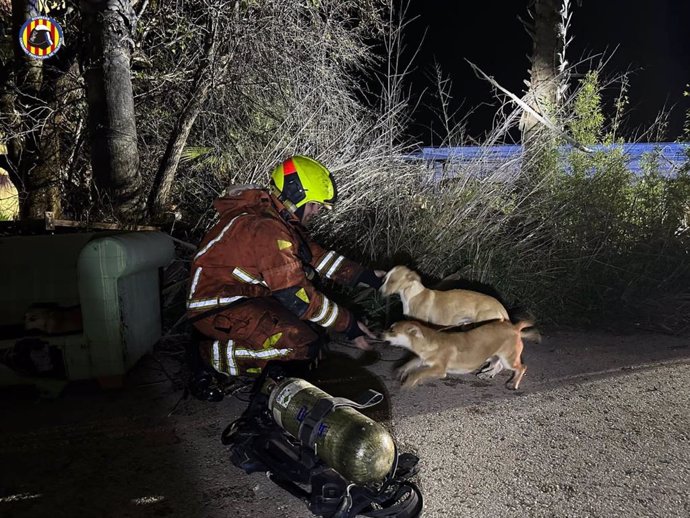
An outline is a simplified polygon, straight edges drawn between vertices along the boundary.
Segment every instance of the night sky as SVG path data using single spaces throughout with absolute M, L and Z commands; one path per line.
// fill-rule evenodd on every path
M 613 0 L 583 0 L 580 8 L 574 0 L 571 33 L 575 38 L 569 49 L 568 60 L 572 64 L 589 56 L 604 53 L 611 58 L 603 74 L 611 78 L 630 69 L 628 133 L 638 135 L 652 122 L 663 107 L 676 105 L 671 117 L 668 139 L 674 140 L 682 129 L 684 111 L 690 104 L 690 98 L 681 95 L 690 78 L 690 0 L 653 0 L 635 1 Z M 411 0 L 407 18 L 417 17 L 407 28 L 405 39 L 408 52 L 417 47 L 426 31 L 411 80 L 415 97 L 426 88 L 433 88 L 433 64 L 437 62 L 447 78 L 452 81 L 453 106 L 462 117 L 472 107 L 478 107 L 467 121 L 469 135 L 479 138 L 490 128 L 495 111 L 495 104 L 489 84 L 477 78 L 464 59 L 469 59 L 511 91 L 522 94 L 529 64 L 527 55 L 531 52 L 531 41 L 518 18 L 527 14 L 527 0 L 463 2 L 456 0 Z M 429 108 L 422 105 L 415 115 L 415 135 L 427 144 L 438 143 L 429 127 L 440 129 L 439 122 L 433 118 Z M 422 104 L 437 107 L 430 90 L 422 98 Z M 605 101 L 610 103 L 617 93 L 617 87 L 604 92 Z M 587 72 L 587 62 L 578 65 L 577 73 Z M 602 58 L 596 58 L 594 65 Z

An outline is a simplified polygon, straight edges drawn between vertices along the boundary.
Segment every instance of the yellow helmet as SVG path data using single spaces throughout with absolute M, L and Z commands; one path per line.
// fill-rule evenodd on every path
M 317 202 L 331 209 L 337 198 L 336 184 L 330 172 L 323 164 L 307 156 L 296 155 L 286 160 L 275 168 L 271 174 L 272 183 L 278 197 L 292 212 L 310 202 Z

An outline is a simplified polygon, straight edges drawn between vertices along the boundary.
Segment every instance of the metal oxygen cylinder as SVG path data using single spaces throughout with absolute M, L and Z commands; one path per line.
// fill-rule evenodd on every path
M 334 399 L 327 393 L 303 379 L 293 378 L 286 378 L 277 382 L 269 380 L 262 390 L 269 395 L 268 407 L 277 424 L 295 438 L 300 439 L 304 445 L 312 449 L 324 463 L 338 472 L 345 478 L 357 484 L 363 485 L 382 482 L 392 469 L 396 454 L 395 443 L 388 431 L 381 425 L 349 406 L 337 406 L 315 423 L 307 445 L 303 439 L 304 435 L 303 423 L 317 405 L 325 399 Z

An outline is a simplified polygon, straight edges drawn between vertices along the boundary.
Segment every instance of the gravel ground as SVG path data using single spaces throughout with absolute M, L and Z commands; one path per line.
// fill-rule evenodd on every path
M 684 517 L 690 515 L 690 339 L 641 333 L 628 335 L 559 332 L 546 336 L 540 345 L 527 345 L 525 360 L 529 368 L 518 393 L 505 390 L 503 372 L 493 383 L 466 376 L 437 381 L 409 391 L 401 391 L 390 373 L 399 350 L 380 349 L 381 361 L 371 363 L 335 355 L 322 371 L 324 389 L 342 396 L 370 385 L 386 393 L 386 401 L 373 415 L 391 427 L 402 451 L 414 451 L 422 459 L 418 482 L 425 496 L 425 517 L 574 517 L 597 516 Z M 3 399 L 0 403 L 0 517 L 228 517 L 285 518 L 311 516 L 304 504 L 279 489 L 259 473 L 248 476 L 230 464 L 219 438 L 222 428 L 241 413 L 245 404 L 234 398 L 215 404 L 184 400 L 163 376 L 155 362 L 145 362 L 129 377 L 127 390 L 102 393 L 91 389 L 71 390 L 56 401 Z M 339 353 L 359 355 L 348 348 Z
M 674 340 L 651 335 L 626 336 L 563 334 L 547 337 L 540 346 L 529 346 L 524 356 L 529 368 L 520 392 L 508 393 L 498 382 L 491 385 L 476 381 L 438 382 L 413 391 L 394 394 L 394 427 L 399 441 L 415 449 L 422 460 L 419 481 L 426 498 L 425 517 L 471 516 L 476 517 L 515 516 L 548 517 L 603 516 L 681 517 L 690 515 L 690 381 L 688 340 Z

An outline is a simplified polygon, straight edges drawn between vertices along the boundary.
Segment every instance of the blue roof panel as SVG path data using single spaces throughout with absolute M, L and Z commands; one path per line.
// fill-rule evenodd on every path
M 473 163 L 484 166 L 501 167 L 511 170 L 519 171 L 522 151 L 522 145 L 502 145 L 498 146 L 431 147 L 422 147 L 421 151 L 413 154 L 413 158 L 436 162 L 452 161 L 453 166 L 469 166 Z M 591 146 L 595 151 L 606 151 L 612 148 L 618 148 L 622 147 L 627 158 L 628 167 L 635 175 L 643 175 L 643 158 L 652 154 L 658 158 L 660 171 L 664 174 L 673 176 L 684 164 L 688 163 L 688 152 L 690 145 L 682 143 L 629 143 L 631 144 L 601 145 Z M 572 146 L 562 146 L 562 153 L 567 153 L 573 150 Z M 479 176 L 483 176 L 481 168 L 475 173 Z M 446 174 L 453 174 L 448 170 Z

